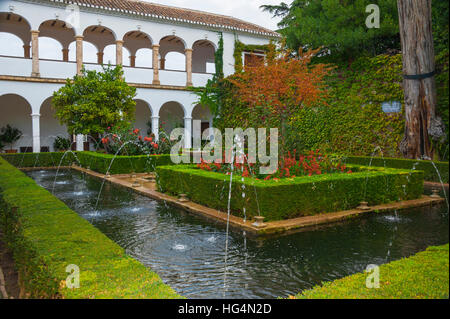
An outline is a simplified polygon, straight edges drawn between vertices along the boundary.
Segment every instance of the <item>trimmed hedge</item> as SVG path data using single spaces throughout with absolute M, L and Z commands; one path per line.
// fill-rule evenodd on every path
M 321 286 L 317 286 L 309 290 L 304 291 L 296 296 L 295 299 L 389 299 L 410 299 L 414 298 L 427 299 L 449 299 L 449 244 L 441 246 L 431 246 L 424 251 L 410 257 L 388 263 L 380 266 L 379 272 L 380 276 L 380 288 L 366 289 L 366 280 L 368 273 L 359 273 L 334 281 L 325 283 Z
M 27 153 L 5 154 L 0 154 L 1 157 L 16 167 L 54 167 L 59 165 L 64 154 L 64 152 L 44 152 L 40 153 Z M 71 163 L 76 161 L 72 153 L 69 152 L 64 158 L 61 164 L 63 166 L 71 165 Z
M 385 167 L 403 169 L 411 170 L 414 166 L 416 170 L 420 170 L 424 171 L 424 180 L 428 181 L 439 182 L 439 177 L 431 161 L 407 159 L 391 158 L 373 157 L 373 159 L 370 157 L 356 156 L 346 156 L 342 159 L 344 159 L 346 163 L 350 164 L 354 164 L 368 166 L 371 160 L 372 159 L 372 163 L 371 166 Z M 443 162 L 435 161 L 434 163 L 439 171 L 443 182 L 445 183 L 449 183 L 449 162 Z
M 138 173 L 149 172 L 153 172 L 156 166 L 165 165 L 171 165 L 172 163 L 169 153 L 162 155 L 121 156 L 116 156 L 113 162 L 110 170 L 110 174 L 125 174 L 133 172 Z M 53 167 L 58 166 L 64 153 L 62 152 L 53 152 L 49 153 L 30 153 L 8 154 L 0 154 L 3 158 L 16 167 Z M 91 170 L 105 174 L 114 156 L 113 155 L 87 151 L 77 152 L 69 153 L 65 156 L 61 165 L 70 165 L 74 163 L 85 168 L 89 167 Z
M 36 184 L 33 180 L 0 157 L 0 224 L 4 232 L 6 241 L 13 253 L 21 284 L 31 298 L 179 298 L 180 296 L 162 282 L 158 275 L 148 270 L 144 265 L 127 255 L 124 250 L 46 190 Z M 65 281 L 68 275 L 65 268 L 72 263 L 80 268 L 80 288 L 68 289 Z M 18 207 L 15 215 L 12 207 Z
M 233 215 L 244 217 L 243 208 L 246 207 L 246 215 L 249 219 L 259 213 L 269 220 L 279 220 L 355 208 L 363 199 L 372 205 L 395 201 L 412 199 L 420 197 L 423 192 L 423 171 L 407 171 L 387 168 L 350 166 L 357 171 L 351 174 L 344 174 L 340 173 L 309 176 L 267 181 L 233 176 L 231 200 L 231 210 Z M 229 175 L 201 170 L 192 165 L 179 165 L 175 166 L 161 166 L 156 168 L 158 186 L 161 191 L 173 194 L 185 193 L 194 202 L 223 211 L 227 210 L 229 187 Z
M 109 171 L 112 174 L 124 174 L 133 172 L 138 173 L 149 172 L 153 172 L 157 166 L 173 164 L 169 154 L 164 154 L 162 155 L 157 155 L 121 156 L 116 156 Z M 97 153 L 95 152 L 78 152 L 77 154 L 82 166 L 86 168 L 88 167 L 92 170 L 104 174 L 106 173 L 111 162 L 115 155 Z

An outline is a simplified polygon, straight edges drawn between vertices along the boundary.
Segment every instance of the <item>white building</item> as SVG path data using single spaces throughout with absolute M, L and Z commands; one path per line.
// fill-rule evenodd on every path
M 245 44 L 266 44 L 277 36 L 275 32 L 235 18 L 209 13 L 154 4 L 137 0 L 0 0 L 0 127 L 9 124 L 20 129 L 24 136 L 12 147 L 19 150 L 36 152 L 53 150 L 53 142 L 56 136 L 68 136 L 66 129 L 55 119 L 51 104 L 51 95 L 65 84 L 65 79 L 72 77 L 83 68 L 101 70 L 101 63 L 123 64 L 126 82 L 137 88 L 135 127 L 147 131 L 147 122 L 151 121 L 153 133 L 157 136 L 160 123 L 169 132 L 174 125 L 184 124 L 187 136 L 192 134 L 192 119 L 202 119 L 202 128 L 211 125 L 211 117 L 208 110 L 196 104 L 197 97 L 187 90 L 187 86 L 203 86 L 214 72 L 214 53 L 218 45 L 219 31 L 223 33 L 224 47 L 224 76 L 233 74 L 235 69 L 234 46 L 236 39 Z M 77 136 L 77 150 L 83 150 L 83 136 Z M 183 62 L 182 68 L 175 69 L 180 57 Z M 52 58 L 42 56 L 44 52 L 51 52 Z M 191 147 L 191 139 L 186 139 L 186 147 Z

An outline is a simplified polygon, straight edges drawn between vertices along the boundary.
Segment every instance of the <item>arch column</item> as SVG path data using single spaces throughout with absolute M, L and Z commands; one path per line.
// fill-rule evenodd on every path
M 30 52 L 31 46 L 26 44 L 24 46 L 23 44 L 24 53 L 24 57 L 26 58 L 30 58 Z
M 32 46 L 31 44 L 32 52 L 32 72 L 31 76 L 34 77 L 40 77 L 39 66 L 39 31 L 34 30 L 30 30 L 31 34 Z
M 151 117 L 152 125 L 152 132 L 154 135 L 155 141 L 158 141 L 159 137 L 159 116 L 153 116 Z
M 76 65 L 77 75 L 81 75 L 82 71 L 83 61 L 83 36 L 78 35 L 78 36 L 75 37 L 76 41 Z
M 135 67 L 136 56 L 135 55 L 131 55 L 129 56 L 130 62 L 130 67 Z
M 191 148 L 192 146 L 192 117 L 185 117 L 184 120 L 184 147 L 187 148 Z
M 159 56 L 159 49 L 160 45 L 156 44 L 152 46 L 153 58 L 152 56 L 153 74 L 153 84 L 158 85 L 160 84 L 159 75 L 159 60 L 158 62 Z
M 122 65 L 123 63 L 123 45 L 124 41 L 122 40 L 116 40 L 116 65 Z
M 64 62 L 68 62 L 69 60 L 69 49 L 67 48 L 63 48 L 62 50 L 62 54 L 63 60 Z
M 99 64 L 103 64 L 103 62 L 104 52 L 97 52 L 97 63 Z
M 166 59 L 165 58 L 161 58 L 160 61 L 160 69 L 163 70 L 165 69 L 165 63 Z
M 192 56 L 193 50 L 188 48 L 189 49 L 185 49 L 186 64 L 186 68 L 187 78 L 186 86 L 193 86 L 192 79 Z
M 32 144 L 33 152 L 36 153 L 40 152 L 40 114 L 38 113 L 33 113 L 32 115 L 31 113 L 32 123 Z

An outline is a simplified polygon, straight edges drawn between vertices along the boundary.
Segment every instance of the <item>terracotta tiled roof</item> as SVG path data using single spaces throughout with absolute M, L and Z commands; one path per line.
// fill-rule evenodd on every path
M 233 17 L 216 14 L 194 10 L 168 6 L 137 0 L 46 0 L 57 3 L 73 3 L 83 7 L 101 9 L 124 13 L 150 17 L 151 18 L 168 20 L 174 22 L 202 25 L 215 28 L 234 30 L 274 37 L 280 36 L 276 32 L 262 27 Z

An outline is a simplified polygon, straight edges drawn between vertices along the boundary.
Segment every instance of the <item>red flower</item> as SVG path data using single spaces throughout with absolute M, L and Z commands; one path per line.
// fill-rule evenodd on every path
M 101 140 L 103 144 L 107 144 L 109 140 L 108 138 L 102 138 Z
M 152 142 L 152 137 L 144 137 L 144 141 L 151 142 Z
M 142 136 L 139 136 L 138 139 L 141 140 L 142 140 Z
M 139 133 L 139 129 L 135 129 L 134 128 L 133 133 L 137 135 Z

